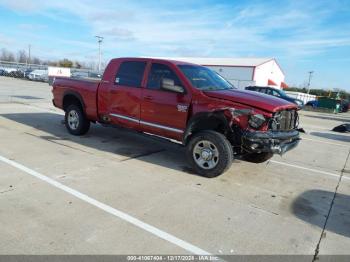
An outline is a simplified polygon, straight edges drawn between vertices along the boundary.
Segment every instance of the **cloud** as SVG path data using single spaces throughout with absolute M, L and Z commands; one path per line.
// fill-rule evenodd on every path
M 10 1 L 4 0 L 0 0 L 0 4 L 9 8 L 15 11 L 20 12 L 28 13 L 29 12 L 35 12 L 40 9 L 41 9 L 44 3 L 44 1 L 39 1 L 41 0 L 35 1 L 22 0 Z
M 111 27 L 109 28 L 105 28 L 98 31 L 98 35 L 104 35 L 108 36 L 108 38 L 119 41 L 129 41 L 136 40 L 136 39 L 132 31 L 129 30 L 124 28 L 115 27 Z
M 9 44 L 13 43 L 13 39 L 4 35 L 0 33 L 0 45 L 4 46 L 11 45 Z
M 141 52 L 146 53 L 154 50 L 153 46 L 158 46 L 162 55 L 171 50 L 184 54 L 193 55 L 200 53 L 210 56 L 214 56 L 218 53 L 228 56 L 235 54 L 245 55 L 250 54 L 273 56 L 302 56 L 325 52 L 329 49 L 350 44 L 335 28 L 325 32 L 323 28 L 325 23 L 334 17 L 343 6 L 340 2 L 335 1 L 331 4 L 327 1 L 293 1 L 273 2 L 269 4 L 255 1 L 247 4 L 227 3 L 208 3 L 191 5 L 191 1 L 187 4 L 180 5 L 159 3 L 154 1 L 142 3 L 135 1 L 98 1 L 100 2 L 78 0 L 74 1 L 63 0 L 59 1 L 32 1 L 26 0 L 8 1 L 0 0 L 0 4 L 18 12 L 31 13 L 39 13 L 54 19 L 75 22 L 82 22 L 91 28 L 91 34 L 102 34 L 106 37 L 104 43 L 108 48 L 114 41 L 131 42 L 132 46 L 140 48 Z
M 19 29 L 24 30 L 30 30 L 35 31 L 45 29 L 47 28 L 47 25 L 39 24 L 23 23 L 24 24 L 19 24 L 18 27 Z
M 336 1 L 274 1 L 267 3 L 263 1 L 258 1 L 239 3 L 235 2 L 215 2 L 204 0 L 200 3 L 196 1 L 178 2 L 165 2 L 149 1 L 145 2 L 133 1 L 110 1 L 102 0 L 98 2 L 90 0 L 33 1 L 25 0 L 10 1 L 0 0 L 0 4 L 12 10 L 26 14 L 39 14 L 54 20 L 63 21 L 73 24 L 83 24 L 89 28 L 91 36 L 102 34 L 105 38 L 103 44 L 106 55 L 115 55 L 119 53 L 150 55 L 227 56 L 269 56 L 301 58 L 309 57 L 327 52 L 331 49 L 350 46 L 348 36 L 344 35 L 350 30 L 349 19 L 340 25 L 332 22 L 348 9 L 343 1 Z M 82 43 L 83 41 L 76 39 L 77 43 L 81 42 L 81 48 L 91 49 L 90 44 Z M 24 28 L 34 26 L 29 23 L 20 25 Z M 57 39 L 64 44 L 68 41 Z
M 118 11 L 112 10 L 92 10 L 88 12 L 87 13 L 85 17 L 86 20 L 91 22 L 106 21 L 110 22 L 113 21 L 119 21 L 124 19 L 128 19 L 129 21 L 134 19 L 134 12 L 133 12 L 129 10 L 121 10 L 119 9 Z

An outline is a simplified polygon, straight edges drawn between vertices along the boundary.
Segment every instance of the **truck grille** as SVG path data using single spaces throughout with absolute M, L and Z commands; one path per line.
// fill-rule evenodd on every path
M 296 110 L 284 110 L 274 114 L 273 118 L 270 119 L 269 128 L 272 130 L 289 130 L 297 128 L 299 119 L 298 114 Z

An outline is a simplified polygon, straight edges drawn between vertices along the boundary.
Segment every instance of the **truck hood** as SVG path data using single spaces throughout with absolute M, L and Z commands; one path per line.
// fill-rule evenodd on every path
M 275 112 L 286 109 L 297 109 L 296 105 L 285 100 L 272 96 L 252 91 L 240 90 L 234 89 L 232 90 L 225 90 L 207 91 L 203 91 L 204 94 L 210 97 L 227 100 L 237 103 L 247 105 L 251 107 L 270 112 Z

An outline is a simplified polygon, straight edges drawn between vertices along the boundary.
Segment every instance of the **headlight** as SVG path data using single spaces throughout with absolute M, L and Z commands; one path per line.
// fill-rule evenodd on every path
M 255 115 L 250 115 L 248 122 L 250 126 L 256 129 L 260 128 L 265 122 L 266 121 L 265 117 L 261 114 L 253 114 Z
M 240 109 L 230 108 L 229 110 L 234 118 L 237 117 L 241 116 L 242 115 L 247 115 L 251 114 L 252 110 L 251 112 L 251 109 Z

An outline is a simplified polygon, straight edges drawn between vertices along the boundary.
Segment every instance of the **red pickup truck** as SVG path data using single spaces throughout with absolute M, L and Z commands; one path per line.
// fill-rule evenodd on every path
M 225 79 L 215 72 L 205 67 L 179 61 L 145 58 L 118 58 L 110 61 L 104 73 L 101 81 L 70 79 L 72 78 L 56 78 L 53 83 L 53 104 L 65 111 L 65 126 L 72 135 L 83 135 L 89 130 L 90 124 L 98 122 L 104 125 L 116 125 L 178 141 L 186 146 L 187 157 L 198 174 L 208 177 L 214 177 L 226 171 L 231 165 L 235 155 L 240 155 L 245 160 L 257 163 L 266 161 L 276 153 L 281 154 L 295 147 L 299 143 L 298 120 L 297 106 L 284 100 L 255 92 L 239 90 L 235 88 Z

